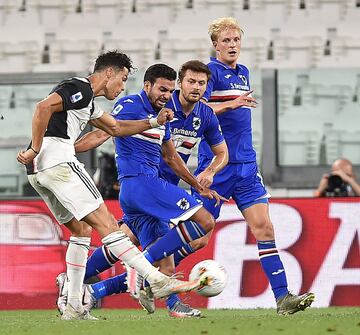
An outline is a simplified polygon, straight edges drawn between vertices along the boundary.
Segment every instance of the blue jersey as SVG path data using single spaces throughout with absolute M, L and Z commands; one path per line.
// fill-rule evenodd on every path
M 135 176 L 142 174 L 159 176 L 159 166 L 161 154 L 161 147 L 162 143 L 170 140 L 170 126 L 167 122 L 165 125 L 158 128 L 153 128 L 138 134 L 126 137 L 115 137 L 115 156 L 117 167 L 119 180 L 124 177 Z M 154 117 L 158 114 L 154 109 L 149 101 L 145 92 L 141 90 L 140 94 L 127 96 L 120 99 L 115 104 L 112 114 L 117 120 L 136 120 Z
M 166 107 L 172 109 L 174 112 L 174 119 L 170 122 L 171 136 L 177 151 L 185 163 L 187 163 L 192 151 L 202 137 L 211 146 L 217 145 L 223 142 L 224 138 L 221 132 L 218 120 L 215 114 L 211 108 L 205 104 L 199 101 L 195 106 L 192 112 L 186 117 L 182 110 L 182 107 L 179 100 L 179 91 L 175 91 L 172 96 L 171 100 L 167 103 Z M 168 181 L 176 185 L 179 181 L 179 178 L 167 164 L 161 158 L 160 169 L 160 175 Z
M 229 150 L 229 163 L 233 163 L 256 162 L 256 154 L 253 148 L 252 143 L 251 112 L 250 108 L 239 107 L 239 108 L 225 112 L 217 116 Z M 235 69 L 231 68 L 214 58 L 212 58 L 208 66 L 212 74 L 207 86 L 207 89 L 203 98 L 210 103 L 218 103 L 233 100 L 250 90 L 249 77 L 249 71 L 245 66 L 238 64 Z M 208 164 L 213 155 L 206 141 L 201 141 L 199 148 L 199 165 L 203 171 Z

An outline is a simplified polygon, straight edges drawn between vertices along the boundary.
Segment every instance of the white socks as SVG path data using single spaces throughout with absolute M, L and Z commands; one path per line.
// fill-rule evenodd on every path
M 110 252 L 116 257 L 135 269 L 141 276 L 148 279 L 151 283 L 161 279 L 165 276 L 159 272 L 156 268 L 152 266 L 138 249 L 122 231 L 117 231 L 108 235 L 102 239 L 103 244 L 106 245 Z M 149 279 L 149 275 L 151 275 Z
M 68 287 L 68 303 L 70 303 L 74 309 L 82 309 L 82 288 L 85 274 L 88 252 L 90 245 L 90 238 L 86 237 L 70 237 L 69 245 L 66 254 L 67 275 Z

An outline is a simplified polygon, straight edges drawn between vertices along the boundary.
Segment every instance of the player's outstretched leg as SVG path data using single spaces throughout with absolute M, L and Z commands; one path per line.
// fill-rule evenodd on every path
M 302 311 L 309 307 L 315 299 L 315 297 L 314 293 L 306 293 L 302 295 L 295 295 L 291 293 L 288 293 L 287 295 L 277 300 L 277 313 L 280 315 L 288 315 L 293 314 L 297 312 Z

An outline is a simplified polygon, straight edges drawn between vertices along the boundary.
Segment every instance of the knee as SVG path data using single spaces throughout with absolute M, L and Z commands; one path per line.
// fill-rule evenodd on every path
M 208 212 L 206 212 L 201 218 L 198 222 L 202 227 L 205 231 L 207 233 L 213 230 L 215 226 L 215 220 L 213 216 Z
M 273 240 L 274 238 L 274 229 L 272 223 L 269 219 L 265 219 L 254 223 L 251 227 L 252 232 L 256 240 L 262 240 L 264 241 L 269 240 Z
M 191 244 L 192 249 L 196 251 L 208 245 L 208 243 L 209 239 L 207 235 L 199 239 L 192 241 Z

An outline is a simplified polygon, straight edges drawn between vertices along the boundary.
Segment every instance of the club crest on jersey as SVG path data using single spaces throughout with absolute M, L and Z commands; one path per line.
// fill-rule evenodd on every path
M 70 101 L 73 103 L 75 103 L 81 100 L 83 97 L 81 92 L 78 92 L 76 93 L 70 97 Z
M 188 210 L 190 206 L 190 205 L 187 199 L 183 198 L 181 199 L 177 202 L 177 205 L 183 210 Z
M 201 123 L 201 119 L 197 117 L 194 117 L 193 120 L 192 125 L 194 130 L 198 130 L 200 127 Z
M 239 77 L 243 82 L 246 87 L 247 85 L 247 78 L 243 75 L 239 75 Z
M 123 108 L 124 107 L 120 104 L 114 108 L 111 113 L 113 115 L 117 115 Z

